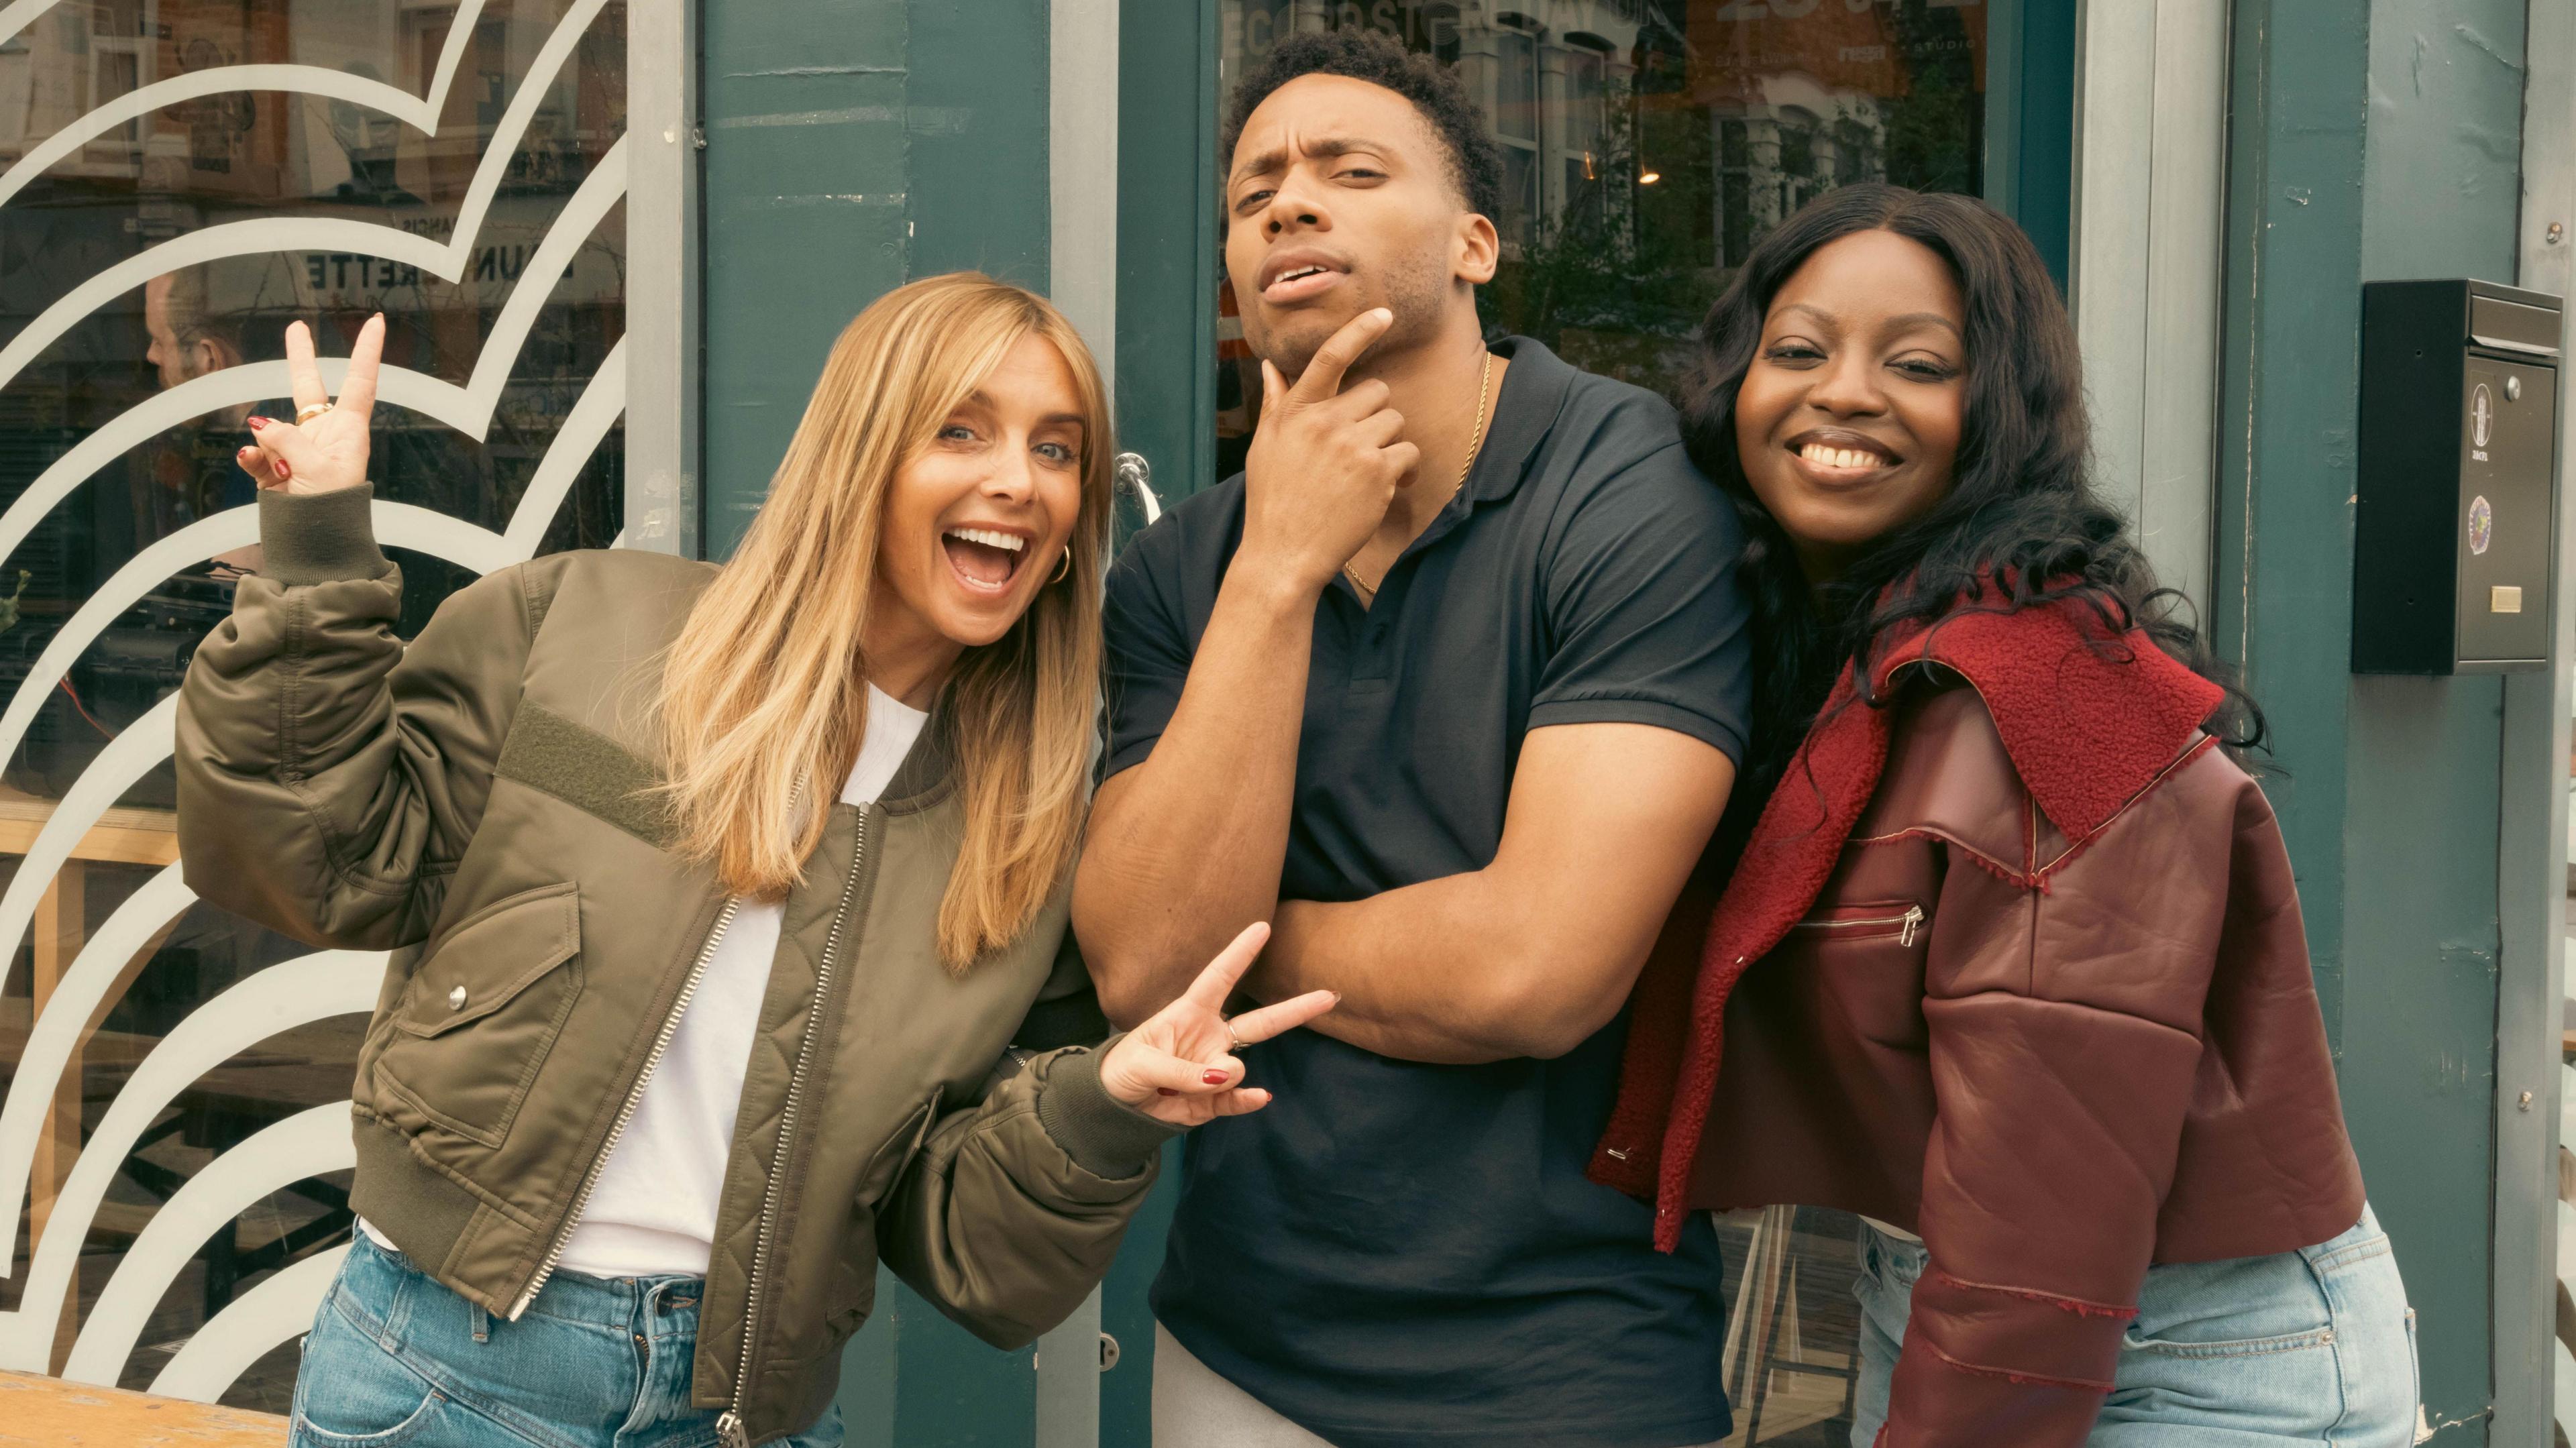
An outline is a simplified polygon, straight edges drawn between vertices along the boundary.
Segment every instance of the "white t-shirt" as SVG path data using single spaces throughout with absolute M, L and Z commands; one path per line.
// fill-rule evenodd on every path
M 745 899 L 721 939 L 626 1129 L 600 1170 L 589 1201 L 562 1254 L 560 1268 L 599 1277 L 706 1274 L 726 1166 L 757 1021 L 782 926 L 782 904 Z M 928 717 L 870 685 L 866 737 L 838 799 L 859 806 L 874 801 L 910 751 Z

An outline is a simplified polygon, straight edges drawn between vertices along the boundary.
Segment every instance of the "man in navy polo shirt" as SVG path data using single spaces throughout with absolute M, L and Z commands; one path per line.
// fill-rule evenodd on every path
M 1194 1134 L 1155 1305 L 1156 1448 L 1543 1444 L 1674 1448 L 1722 1439 L 1720 1262 L 1712 1230 L 1695 1219 L 1675 1256 L 1652 1250 L 1652 1211 L 1582 1174 L 1614 1093 L 1629 987 L 1723 808 L 1745 732 L 1748 656 L 1731 507 L 1686 461 L 1671 408 L 1644 391 L 1579 371 L 1525 337 L 1485 344 L 1474 292 L 1495 273 L 1501 163 L 1454 75 L 1379 38 L 1345 32 L 1285 40 L 1243 81 L 1224 132 L 1227 271 L 1268 385 L 1245 473 L 1176 506 L 1125 553 L 1108 583 L 1111 742 L 1074 898 L 1075 925 L 1112 1017 L 1140 1019 L 1185 988 L 1200 963 L 1251 921 L 1275 932 L 1246 990 L 1264 999 L 1329 986 L 1343 1001 L 1310 1029 L 1245 1050 L 1271 1108 Z

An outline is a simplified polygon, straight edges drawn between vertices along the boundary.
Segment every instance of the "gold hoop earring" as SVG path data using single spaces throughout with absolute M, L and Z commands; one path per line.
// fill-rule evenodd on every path
M 1050 581 L 1050 586 L 1063 582 L 1070 574 L 1070 548 L 1069 546 L 1059 554 L 1059 566 Z

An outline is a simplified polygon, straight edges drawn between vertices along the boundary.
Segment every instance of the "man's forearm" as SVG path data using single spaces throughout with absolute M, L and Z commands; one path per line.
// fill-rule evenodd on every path
M 1210 957 L 1246 925 L 1269 917 L 1276 903 L 1293 799 L 1297 749 L 1307 684 L 1316 596 L 1266 570 L 1240 566 L 1228 572 L 1172 719 L 1146 761 L 1121 773 L 1105 785 L 1090 824 L 1073 903 L 1075 928 L 1111 1019 L 1129 1026 L 1178 995 Z
M 1615 1017 L 1722 809 L 1734 776 L 1731 763 L 1713 746 L 1657 727 L 1606 723 L 1534 730 L 1525 741 L 1501 846 L 1489 865 L 1345 903 L 1280 902 L 1264 960 L 1246 980 L 1253 995 L 1272 1001 L 1316 988 L 1338 991 L 1341 1003 L 1312 1027 L 1356 1046 L 1401 1059 L 1450 1064 L 1561 1055 L 1586 1040 Z
M 1251 980 L 1254 993 L 1267 1002 L 1322 988 L 1341 994 L 1335 1010 L 1309 1027 L 1385 1056 L 1440 1065 L 1562 1055 L 1608 1023 L 1624 1001 L 1653 935 L 1614 927 L 1584 940 L 1512 882 L 1490 870 L 1450 876 L 1348 903 L 1280 901 L 1271 942 Z
M 1394 1058 L 1442 1064 L 1469 1064 L 1545 1054 L 1544 1043 L 1530 1039 L 1509 1003 L 1521 995 L 1517 931 L 1493 918 L 1498 902 L 1487 878 L 1463 873 L 1350 902 L 1281 901 L 1273 918 L 1273 937 L 1247 985 L 1263 1001 L 1281 1000 L 1312 989 L 1333 989 L 1343 997 L 1333 1013 L 1310 1026 L 1352 1045 Z

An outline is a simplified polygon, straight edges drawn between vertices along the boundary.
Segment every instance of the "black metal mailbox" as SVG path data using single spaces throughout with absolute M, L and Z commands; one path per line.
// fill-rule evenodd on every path
M 2563 309 L 2558 297 L 2468 279 L 2372 282 L 2364 286 L 2351 668 L 2356 672 L 2448 675 L 2542 668 L 2550 638 L 2557 506 L 2557 403 Z

